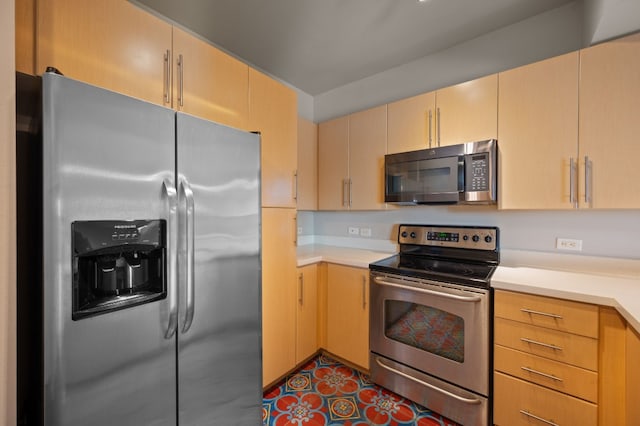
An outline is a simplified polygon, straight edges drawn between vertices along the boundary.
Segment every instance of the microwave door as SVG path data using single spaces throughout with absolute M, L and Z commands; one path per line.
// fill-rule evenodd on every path
M 460 201 L 460 197 L 464 189 L 464 157 L 460 156 L 447 157 L 421 160 L 416 162 L 417 166 L 417 179 L 420 184 L 420 190 L 414 194 L 414 202 L 419 204 L 440 203 L 456 203 Z

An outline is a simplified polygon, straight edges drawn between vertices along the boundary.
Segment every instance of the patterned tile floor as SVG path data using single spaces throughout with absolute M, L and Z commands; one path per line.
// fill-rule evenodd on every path
M 263 426 L 299 426 L 342 425 L 357 426 L 374 425 L 407 426 L 411 425 L 426 426 L 458 426 L 457 424 L 429 410 L 369 382 L 366 375 L 350 368 L 324 355 L 320 355 L 309 362 L 299 370 L 287 377 L 283 383 L 263 395 Z

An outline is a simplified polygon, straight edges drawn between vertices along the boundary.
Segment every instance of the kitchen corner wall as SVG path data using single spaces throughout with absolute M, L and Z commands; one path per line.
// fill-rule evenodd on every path
M 3 59 L 0 63 L 0 195 L 1 199 L 0 206 L 0 425 L 16 425 L 16 336 L 15 239 L 15 118 L 15 23 L 14 0 L 0 2 L 0 55 Z
M 496 226 L 500 228 L 500 249 L 507 249 L 640 259 L 640 228 L 638 220 L 640 211 L 498 211 L 495 207 L 483 206 L 412 206 L 395 208 L 385 211 L 359 212 L 299 212 L 298 223 L 302 227 L 301 242 L 335 242 L 341 245 L 374 249 L 394 244 L 397 237 L 397 225 L 401 223 Z M 582 252 L 562 251 L 555 249 L 556 238 L 582 239 Z M 371 237 L 349 236 L 348 227 L 371 228 Z

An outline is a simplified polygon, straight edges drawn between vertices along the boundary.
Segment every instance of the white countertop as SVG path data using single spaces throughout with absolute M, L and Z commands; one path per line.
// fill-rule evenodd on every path
M 623 316 L 636 331 L 640 332 L 640 259 L 621 259 L 510 250 L 502 250 L 500 264 L 491 279 L 492 288 L 522 292 L 613 307 Z M 298 247 L 298 267 L 321 262 L 334 263 L 367 269 L 370 263 L 390 256 L 394 253 L 353 248 L 313 244 Z

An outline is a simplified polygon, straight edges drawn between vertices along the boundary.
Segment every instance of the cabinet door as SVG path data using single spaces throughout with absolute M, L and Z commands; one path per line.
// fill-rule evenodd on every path
M 35 74 L 35 21 L 36 11 L 35 0 L 15 0 L 15 66 L 17 71 L 28 74 Z
M 578 52 L 568 54 L 507 71 L 499 74 L 499 93 L 498 142 L 500 154 L 499 167 L 499 208 L 504 209 L 571 209 L 574 205 L 570 199 L 572 181 L 570 166 L 571 160 L 576 161 L 578 138 Z
M 640 33 L 631 36 L 585 49 L 580 52 L 580 150 L 580 207 L 640 209 L 640 191 L 634 190 L 640 177 L 640 169 L 637 162 L 640 157 L 640 144 L 637 139 L 640 132 L 640 121 L 637 116 L 640 109 Z M 588 167 L 584 167 L 584 158 L 588 157 Z
M 317 265 L 309 265 L 298 269 L 297 310 L 296 352 L 296 363 L 299 363 L 312 356 L 319 349 L 318 340 L 318 280 Z
M 296 214 L 295 209 L 262 208 L 262 278 L 263 380 L 263 385 L 268 386 L 295 367 L 296 345 L 296 251 L 295 240 Z
M 437 91 L 436 96 L 437 129 L 436 134 L 437 146 L 443 146 L 489 139 L 495 139 L 497 135 L 498 105 L 498 78 L 496 73 L 485 77 L 448 87 Z
M 640 394 L 640 363 L 637 361 L 640 360 L 640 336 L 633 328 L 630 324 L 627 324 L 626 331 L 626 417 L 627 425 L 632 425 L 640 419 L 640 404 L 637 403 L 637 399 Z
M 323 210 L 342 210 L 348 208 L 348 200 L 349 146 L 349 116 L 345 116 L 320 123 L 318 130 L 318 209 Z
M 298 210 L 317 210 L 318 206 L 317 198 L 318 178 L 318 128 L 317 124 L 305 119 L 298 117 L 298 148 L 297 171 L 297 206 Z
M 262 144 L 262 204 L 266 207 L 296 207 L 295 192 L 295 175 L 297 159 L 297 101 L 295 92 L 282 84 L 263 74 L 253 69 L 249 69 L 249 82 L 250 130 L 260 132 Z
M 236 128 L 246 129 L 249 114 L 248 95 L 248 66 L 214 47 L 210 44 L 195 37 L 178 28 L 173 27 L 173 85 L 174 91 L 173 106 L 178 110 Z
M 37 0 L 37 31 L 38 35 L 36 69 L 37 74 L 43 73 L 47 66 L 53 66 L 69 77 L 158 104 L 171 105 L 164 99 L 170 90 L 165 59 L 171 48 L 171 25 L 125 1 L 98 0 L 94 1 L 74 0 Z
M 358 210 L 373 210 L 385 208 L 384 197 L 384 156 L 386 152 L 386 132 L 387 114 L 386 105 L 377 107 L 349 115 L 349 150 L 350 208 Z
M 435 128 L 435 101 L 436 97 L 435 92 L 431 92 L 387 104 L 387 154 L 403 152 L 415 150 L 425 149 L 432 145 Z
M 327 281 L 327 350 L 332 353 L 367 370 L 369 366 L 369 293 L 368 270 L 332 264 L 328 264 Z

